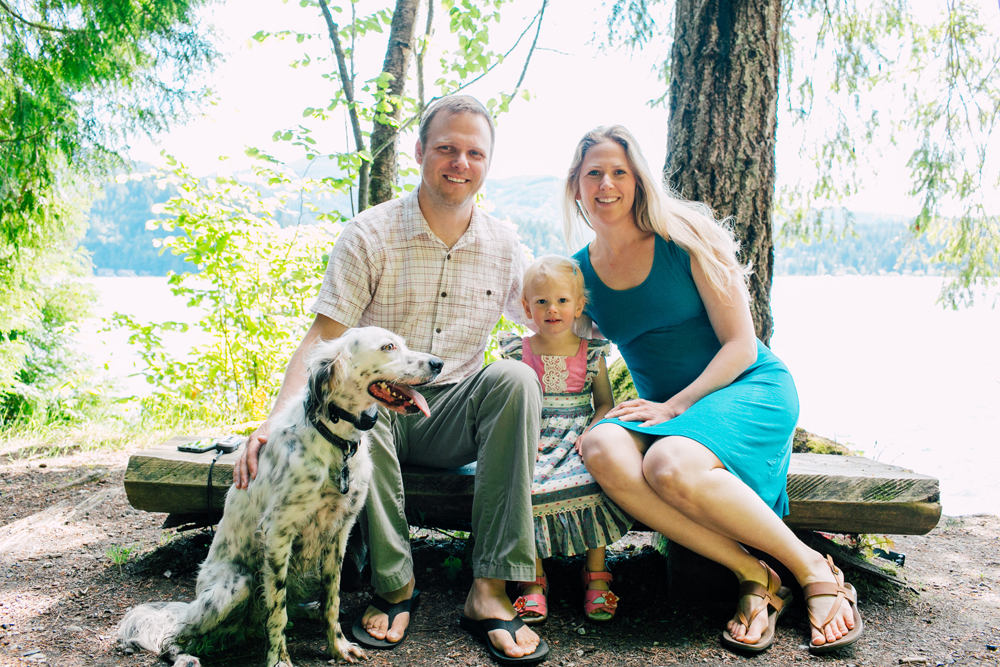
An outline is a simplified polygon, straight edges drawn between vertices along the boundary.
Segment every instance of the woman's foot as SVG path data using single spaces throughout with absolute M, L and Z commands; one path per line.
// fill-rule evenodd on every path
M 857 608 L 857 593 L 851 584 L 845 584 L 843 574 L 835 565 L 829 556 L 824 560 L 817 554 L 818 559 L 808 576 L 803 578 L 802 585 L 811 627 L 810 651 L 817 653 L 822 653 L 844 647 L 857 641 L 863 630 L 863 622 Z
M 777 619 L 783 614 L 791 599 L 791 592 L 787 587 L 783 587 L 779 576 L 764 561 L 759 561 L 760 568 L 756 568 L 745 576 L 740 576 L 740 596 L 737 613 L 728 623 L 722 640 L 725 645 L 731 648 L 755 652 L 763 651 L 770 646 L 773 641 Z
M 547 579 L 544 573 L 537 576 L 534 582 L 518 582 L 517 589 L 519 596 L 514 602 L 514 607 L 525 624 L 532 625 L 540 624 L 547 620 Z
M 610 589 L 610 583 L 614 578 L 608 570 L 592 571 L 585 567 L 582 572 L 582 578 L 585 589 L 584 606 L 584 613 L 589 620 L 603 622 L 612 620 L 617 610 L 618 598 Z

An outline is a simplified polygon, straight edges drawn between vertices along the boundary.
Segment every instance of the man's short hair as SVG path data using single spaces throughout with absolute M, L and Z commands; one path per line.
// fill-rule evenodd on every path
M 419 140 L 422 149 L 426 148 L 430 124 L 439 112 L 443 112 L 447 114 L 468 113 L 478 114 L 486 119 L 488 123 L 491 137 L 490 152 L 490 158 L 492 156 L 495 139 L 495 124 L 493 118 L 483 104 L 473 97 L 468 95 L 451 95 L 432 102 L 425 111 L 419 126 Z

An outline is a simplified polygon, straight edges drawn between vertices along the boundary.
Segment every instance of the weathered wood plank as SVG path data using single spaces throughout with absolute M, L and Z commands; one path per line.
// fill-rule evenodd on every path
M 941 513 L 938 479 L 902 468 L 860 457 L 807 454 L 793 454 L 788 479 L 791 513 L 784 520 L 791 528 L 833 532 L 907 534 L 926 534 L 938 523 Z M 126 493 L 133 507 L 149 511 L 188 514 L 221 510 L 232 478 L 232 467 L 239 453 L 223 455 L 216 463 L 212 474 L 213 498 L 209 508 L 206 485 L 209 465 L 215 453 L 193 454 L 177 452 L 175 447 L 196 437 L 178 437 L 163 445 L 138 452 L 131 457 L 125 476 Z M 404 466 L 407 510 L 415 524 L 447 528 L 467 528 L 472 505 L 474 464 L 459 469 L 447 470 Z

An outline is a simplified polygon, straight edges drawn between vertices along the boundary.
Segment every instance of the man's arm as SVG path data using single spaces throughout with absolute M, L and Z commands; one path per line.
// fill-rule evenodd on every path
M 310 348 L 317 339 L 328 340 L 340 337 L 349 327 L 318 313 L 314 321 L 297 348 L 289 364 L 280 390 L 268 418 L 250 435 L 249 440 L 234 468 L 234 484 L 240 489 L 246 489 L 252 479 L 256 477 L 258 469 L 258 453 L 260 448 L 268 439 L 271 418 L 281 410 L 287 402 L 298 394 L 307 381 L 306 361 Z

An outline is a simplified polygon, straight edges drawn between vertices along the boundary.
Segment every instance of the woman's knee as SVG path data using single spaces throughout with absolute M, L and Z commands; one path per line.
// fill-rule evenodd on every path
M 684 465 L 683 457 L 679 456 L 668 447 L 662 445 L 650 447 L 643 460 L 643 475 L 647 482 L 661 498 L 675 507 L 690 501 L 694 489 L 693 471 Z
M 613 473 L 622 464 L 622 447 L 628 447 L 631 443 L 625 442 L 620 433 L 623 429 L 613 424 L 602 424 L 593 428 L 584 435 L 580 444 L 580 452 L 587 470 L 600 481 Z

